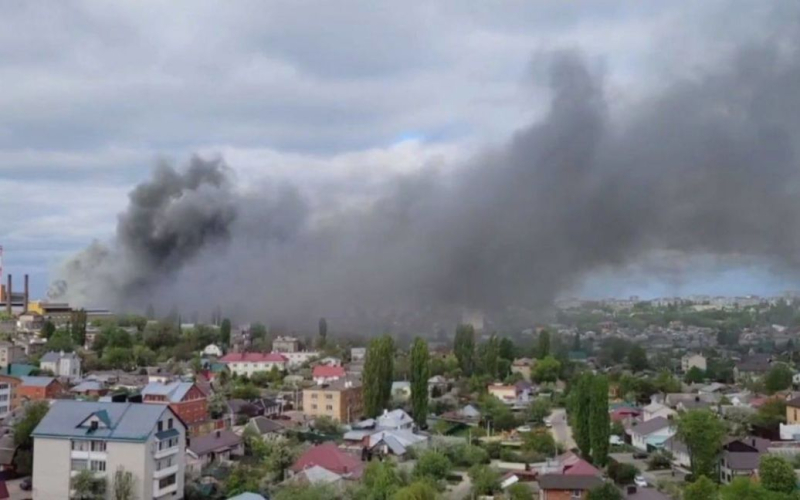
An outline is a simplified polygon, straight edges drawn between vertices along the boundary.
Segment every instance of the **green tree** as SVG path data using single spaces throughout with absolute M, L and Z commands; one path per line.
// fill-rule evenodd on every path
M 41 331 L 41 336 L 46 339 L 50 339 L 56 331 L 56 327 L 54 323 L 50 319 L 46 319 L 43 324 Z
M 135 496 L 135 478 L 131 472 L 120 467 L 114 472 L 113 491 L 113 496 L 114 500 L 134 500 Z
M 716 460 L 726 433 L 725 425 L 711 411 L 703 410 L 690 410 L 679 417 L 677 424 L 677 436 L 686 445 L 690 459 L 693 477 L 705 476 L 709 477 L 715 472 Z
M 231 469 L 225 479 L 224 485 L 225 497 L 232 497 L 247 492 L 258 491 L 260 474 L 259 471 L 240 461 Z
M 135 360 L 134 358 L 132 349 L 119 347 L 112 347 L 110 348 L 106 348 L 101 359 L 102 363 L 112 369 L 117 369 L 128 370 L 132 368 Z
M 790 388 L 792 383 L 793 372 L 785 363 L 775 363 L 770 369 L 765 377 L 764 383 L 766 391 L 770 394 Z
M 522 435 L 523 442 L 522 447 L 524 451 L 533 451 L 548 456 L 554 456 L 557 451 L 556 443 L 551 433 L 546 428 L 538 428 L 530 432 L 524 433 Z
M 594 488 L 588 492 L 587 500 L 623 500 L 623 497 L 618 488 L 611 483 L 606 482 L 601 485 Z
M 430 479 L 434 481 L 445 479 L 450 472 L 452 465 L 449 459 L 443 454 L 434 450 L 429 450 L 422 453 L 415 466 L 413 472 L 414 477 L 420 479 Z
M 537 362 L 533 368 L 531 375 L 532 380 L 538 383 L 551 382 L 556 382 L 561 369 L 561 363 L 555 358 L 551 356 L 547 356 Z
M 786 402 L 784 399 L 775 397 L 766 401 L 751 418 L 751 424 L 757 427 L 768 430 L 777 431 L 781 423 L 786 423 Z
M 610 421 L 608 401 L 608 381 L 606 377 L 602 375 L 594 376 L 591 385 L 590 406 L 590 438 L 593 463 L 600 466 L 604 466 L 607 462 L 609 445 L 610 425 Z
M 87 314 L 85 309 L 79 309 L 79 310 L 71 312 L 70 329 L 71 336 L 74 343 L 79 346 L 83 346 L 85 343 L 87 323 Z
M 551 343 L 550 334 L 548 330 L 542 330 L 540 334 L 539 334 L 536 352 L 536 357 L 541 360 L 551 355 Z
M 329 500 L 338 497 L 339 493 L 335 489 L 328 485 L 291 484 L 282 487 L 272 498 L 275 500 Z
M 393 462 L 372 461 L 365 468 L 362 478 L 362 483 L 366 489 L 366 494 L 363 500 L 389 500 L 403 485 L 402 481 Z
M 105 479 L 96 477 L 92 471 L 84 469 L 71 479 L 71 487 L 74 492 L 70 497 L 75 500 L 101 500 L 105 497 L 106 483 Z
M 507 361 L 512 361 L 517 358 L 517 349 L 513 341 L 507 337 L 503 337 L 499 343 L 499 358 L 509 360 Z
M 268 453 L 264 463 L 268 471 L 279 481 L 283 481 L 285 477 L 285 472 L 294 462 L 297 458 L 293 449 L 285 442 L 278 441 L 270 444 Z
M 229 346 L 230 344 L 231 331 L 232 327 L 230 319 L 226 318 L 222 320 L 220 327 L 220 337 L 221 343 L 225 346 Z
M 642 346 L 635 344 L 630 349 L 628 352 L 628 364 L 633 372 L 638 372 L 647 369 L 649 365 L 646 352 Z
M 45 346 L 46 351 L 65 352 L 72 352 L 74 349 L 73 339 L 71 335 L 67 330 L 59 329 L 49 338 Z
M 470 478 L 472 482 L 472 490 L 475 495 L 492 495 L 500 489 L 500 474 L 493 468 L 486 465 L 477 465 L 470 468 L 468 472 Z
M 376 417 L 388 406 L 391 400 L 391 390 L 394 368 L 394 343 L 390 334 L 372 339 L 367 350 L 362 379 L 363 385 L 364 412 L 366 417 Z
M 474 369 L 475 351 L 475 333 L 472 325 L 462 324 L 457 327 L 454 342 L 454 353 L 459 363 L 463 375 L 468 377 L 472 375 Z
M 762 486 L 769 491 L 788 494 L 796 490 L 797 478 L 792 464 L 780 456 L 766 454 L 761 457 L 758 473 Z
M 436 488 L 428 482 L 422 481 L 416 481 L 399 490 L 393 495 L 392 500 L 436 500 L 438 492 Z
M 480 371 L 485 375 L 494 379 L 497 379 L 499 370 L 498 371 L 499 357 L 499 341 L 496 335 L 492 335 L 489 339 L 480 346 L 480 353 L 479 357 L 480 365 Z
M 528 421 L 540 426 L 544 423 L 544 419 L 550 415 L 551 411 L 551 404 L 545 399 L 541 398 L 537 398 L 530 403 L 527 410 L 527 417 Z
M 512 485 L 506 489 L 506 494 L 509 500 L 529 500 L 533 498 L 533 494 L 531 488 L 525 484 L 519 482 Z
M 589 373 L 584 373 L 578 378 L 572 391 L 573 423 L 574 438 L 581 453 L 584 457 L 590 457 L 591 445 L 591 422 L 592 384 L 592 375 Z
M 702 383 L 705 379 L 705 372 L 696 366 L 692 366 L 689 370 L 684 377 L 684 381 L 688 384 Z
M 328 327 L 326 319 L 324 318 L 320 318 L 318 326 L 318 344 L 319 348 L 324 349 L 327 344 L 327 337 Z
M 14 424 L 14 444 L 19 448 L 13 459 L 17 472 L 21 474 L 29 474 L 32 472 L 33 458 L 33 440 L 31 436 L 33 431 L 48 412 L 49 406 L 47 402 L 41 401 L 29 403 L 25 408 L 25 412 L 22 418 Z
M 324 434 L 334 435 L 342 433 L 342 429 L 337 421 L 328 416 L 323 416 L 315 417 L 313 425 L 314 429 Z
M 731 483 L 719 489 L 719 496 L 713 499 L 719 498 L 721 500 L 789 500 L 786 495 L 783 495 L 766 490 L 761 484 L 746 477 L 735 477 Z
M 425 426 L 428 415 L 428 380 L 430 376 L 429 363 L 430 365 L 430 356 L 427 343 L 423 338 L 416 337 L 411 349 L 411 375 L 410 379 L 411 391 L 412 415 L 417 425 L 421 427 Z
M 684 491 L 683 500 L 715 500 L 718 496 L 718 489 L 716 484 L 706 476 L 704 475 L 699 477 L 692 483 L 687 485 Z

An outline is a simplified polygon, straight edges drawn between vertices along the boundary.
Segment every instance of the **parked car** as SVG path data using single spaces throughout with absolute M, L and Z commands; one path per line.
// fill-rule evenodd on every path
M 545 425 L 547 428 L 551 428 L 552 426 L 552 422 L 551 418 L 547 417 L 548 418 L 544 418 L 543 421 Z
M 644 477 L 640 475 L 638 475 L 634 477 L 634 482 L 637 487 L 644 488 L 648 486 L 648 484 Z
M 619 436 L 615 435 L 611 435 L 609 439 L 609 444 L 616 446 L 620 446 L 624 444 L 624 442 Z
M 633 458 L 636 459 L 646 459 L 650 456 L 647 452 L 641 451 L 637 451 L 633 453 Z
M 527 425 L 523 425 L 518 427 L 515 429 L 519 432 L 531 432 L 532 430 L 531 426 Z

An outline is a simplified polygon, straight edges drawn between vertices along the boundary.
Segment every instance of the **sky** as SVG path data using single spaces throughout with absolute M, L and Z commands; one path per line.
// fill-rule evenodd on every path
M 167 2 L 5 2 L 0 17 L 0 236 L 6 272 L 31 274 L 34 296 L 43 294 L 58 264 L 93 241 L 110 239 L 133 186 L 147 179 L 160 161 L 183 166 L 195 152 L 206 158 L 223 157 L 244 189 L 265 180 L 293 183 L 323 205 L 332 189 L 358 202 L 392 176 L 431 167 L 451 169 L 478 152 L 501 143 L 546 111 L 551 90 L 540 82 L 545 52 L 564 49 L 578 49 L 605 78 L 609 98 L 621 114 L 667 78 L 691 78 L 694 68 L 710 64 L 743 39 L 756 38 L 774 13 L 760 2 L 719 1 L 619 1 L 565 2 L 513 0 L 497 3 L 480 0 L 377 2 L 248 1 L 210 2 L 196 0 Z M 774 293 L 799 287 L 794 279 L 773 271 L 764 261 L 720 267 L 713 257 L 687 262 L 681 275 L 665 278 L 642 264 L 596 271 L 569 293 L 587 296 Z

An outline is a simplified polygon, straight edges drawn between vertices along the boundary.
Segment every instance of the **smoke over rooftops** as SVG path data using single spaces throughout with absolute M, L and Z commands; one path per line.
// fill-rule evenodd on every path
M 576 52 L 558 52 L 548 58 L 551 105 L 545 118 L 518 132 L 504 147 L 486 152 L 447 174 L 430 169 L 396 178 L 369 208 L 311 207 L 300 186 L 237 187 L 234 174 L 221 162 L 193 158 L 185 172 L 161 165 L 150 181 L 132 191 L 129 209 L 120 216 L 116 237 L 106 244 L 96 243 L 63 266 L 71 300 L 138 307 L 159 298 L 199 310 L 218 303 L 243 315 L 310 319 L 341 309 L 405 309 L 454 306 L 489 309 L 513 305 L 541 308 L 593 270 L 624 265 L 659 251 L 766 258 L 782 270 L 796 271 L 800 246 L 800 171 L 797 154 L 800 125 L 800 68 L 796 30 L 782 30 L 779 40 L 740 48 L 731 60 L 691 79 L 662 83 L 663 89 L 620 113 L 607 95 L 603 78 Z

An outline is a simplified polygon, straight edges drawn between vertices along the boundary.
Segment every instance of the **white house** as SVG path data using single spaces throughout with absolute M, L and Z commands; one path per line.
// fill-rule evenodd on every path
M 627 431 L 631 438 L 631 444 L 636 448 L 643 451 L 648 451 L 652 448 L 661 448 L 666 441 L 676 433 L 675 427 L 671 421 L 664 417 L 656 417 L 650 420 L 641 422 L 631 427 Z
M 647 421 L 656 418 L 660 417 L 665 418 L 669 418 L 673 417 L 678 414 L 676 411 L 662 404 L 654 402 L 644 407 L 642 416 L 644 421 Z
M 688 353 L 681 358 L 681 366 L 684 373 L 688 372 L 691 368 L 695 367 L 705 372 L 707 369 L 707 361 L 705 357 L 700 354 Z
M 297 351 L 295 352 L 283 352 L 279 353 L 287 359 L 289 368 L 294 368 L 299 367 L 304 364 L 314 359 L 319 358 L 321 352 L 315 351 Z
M 691 460 L 686 446 L 677 436 L 673 435 L 664 442 L 663 449 L 669 451 L 672 456 L 672 463 L 677 466 L 689 469 L 691 466 Z
M 186 428 L 169 406 L 131 403 L 106 403 L 57 400 L 33 432 L 34 446 L 33 460 L 32 497 L 36 500 L 62 499 L 69 496 L 71 478 L 79 471 L 88 470 L 112 483 L 117 470 L 121 469 L 132 474 L 134 488 L 133 497 L 142 500 L 169 498 L 183 498 L 184 486 Z M 108 484 L 108 491 L 112 491 L 112 484 Z
M 209 344 L 202 351 L 204 356 L 213 357 L 218 357 L 216 358 L 222 357 L 223 353 L 221 348 L 214 344 Z
M 51 372 L 57 377 L 64 377 L 72 380 L 80 378 L 81 374 L 81 358 L 74 353 L 55 352 L 51 351 L 44 355 L 40 361 L 40 368 Z
M 221 362 L 226 364 L 229 370 L 239 376 L 251 376 L 257 372 L 270 371 L 274 368 L 285 371 L 289 362 L 285 355 L 280 353 L 229 353 L 220 359 Z
M 366 355 L 366 347 L 352 347 L 351 350 L 351 362 L 355 363 L 364 362 Z
M 384 410 L 383 414 L 379 416 L 375 419 L 378 427 L 387 430 L 410 429 L 412 428 L 414 422 L 412 417 L 402 409 L 391 410 L 393 411 Z

